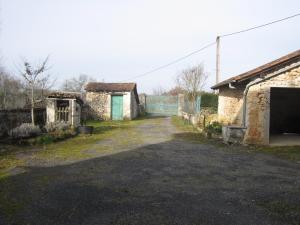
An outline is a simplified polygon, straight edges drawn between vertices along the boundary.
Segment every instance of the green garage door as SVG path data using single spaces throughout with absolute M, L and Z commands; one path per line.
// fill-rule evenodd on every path
M 111 114 L 112 116 L 112 120 L 123 120 L 123 96 L 112 96 L 111 103 L 111 110 L 112 110 Z

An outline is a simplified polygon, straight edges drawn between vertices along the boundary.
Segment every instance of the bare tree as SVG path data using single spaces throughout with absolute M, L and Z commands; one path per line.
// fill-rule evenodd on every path
M 81 92 L 83 91 L 83 87 L 86 83 L 96 81 L 93 78 L 87 75 L 83 74 L 82 74 L 77 77 L 74 77 L 70 79 L 65 80 L 63 84 L 61 89 L 65 91 L 77 92 Z
M 162 86 L 157 86 L 159 87 L 153 88 L 152 93 L 154 95 L 159 95 L 157 96 L 163 95 L 167 92 L 166 91 Z
M 39 65 L 35 67 L 37 68 L 32 68 L 32 66 L 27 60 L 23 60 L 23 69 L 20 70 L 21 75 L 22 75 L 26 82 L 28 87 L 30 88 L 31 111 L 31 114 L 32 124 L 35 125 L 34 116 L 34 107 L 36 99 L 35 96 L 35 91 L 41 83 L 45 82 L 45 80 L 43 81 L 44 78 L 50 76 L 48 75 L 45 76 L 45 72 L 49 69 L 47 65 L 49 58 L 50 57 L 46 57 L 46 59 Z
M 2 69 L 1 68 L 0 75 L 0 108 L 2 109 L 17 108 L 23 106 L 25 102 L 25 98 L 23 96 L 24 93 L 23 88 L 21 81 L 12 76 L 6 72 Z
M 202 91 L 206 82 L 207 78 L 207 74 L 205 73 L 203 64 L 199 64 L 199 65 L 183 70 L 176 78 L 176 82 L 179 87 L 183 89 L 193 102 L 195 102 L 198 94 Z
M 179 86 L 175 86 L 175 87 L 171 89 L 166 93 L 167 95 L 176 96 L 179 94 L 183 94 L 184 92 L 184 90 Z

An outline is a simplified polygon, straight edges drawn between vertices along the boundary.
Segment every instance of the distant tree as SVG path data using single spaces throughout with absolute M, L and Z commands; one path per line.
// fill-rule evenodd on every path
M 196 101 L 197 96 L 203 89 L 205 85 L 207 79 L 207 75 L 204 70 L 204 66 L 201 64 L 198 65 L 184 70 L 176 77 L 176 82 L 178 86 L 179 87 L 190 97 L 192 101 Z
M 175 87 L 171 89 L 167 92 L 166 93 L 167 95 L 176 96 L 179 94 L 183 94 L 184 92 L 184 91 L 181 87 L 177 86 L 175 86 Z
M 153 88 L 152 93 L 153 95 L 157 95 L 160 96 L 161 95 L 165 95 L 166 94 L 166 90 L 161 86 L 157 86 L 159 87 Z
M 23 85 L 19 79 L 17 79 L 6 72 L 2 69 L 4 68 L 0 69 L 0 108 L 3 109 L 17 108 L 21 106 L 20 105 L 21 100 L 24 100 L 23 102 L 25 103 L 25 98 L 23 97 L 24 93 Z
M 48 86 L 47 82 L 48 83 L 50 79 L 50 75 L 45 75 L 45 72 L 49 69 L 47 66 L 47 62 L 48 64 L 49 57 L 45 57 L 47 58 L 39 65 L 34 68 L 32 66 L 27 60 L 23 60 L 22 64 L 23 64 L 22 68 L 20 70 L 21 75 L 24 79 L 26 83 L 26 85 L 30 90 L 31 111 L 31 116 L 32 124 L 35 125 L 34 116 L 34 106 L 37 99 L 35 93 L 36 95 L 35 90 L 40 89 L 42 85 L 42 87 L 44 87 Z
M 84 85 L 89 82 L 94 82 L 95 80 L 91 77 L 87 75 L 83 74 L 82 74 L 77 77 L 74 77 L 70 79 L 66 79 L 63 83 L 62 87 L 60 88 L 64 91 L 77 92 L 83 92 Z

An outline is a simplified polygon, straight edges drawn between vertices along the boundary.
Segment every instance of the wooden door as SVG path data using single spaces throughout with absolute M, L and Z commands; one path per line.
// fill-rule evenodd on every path
M 111 114 L 112 120 L 123 120 L 123 96 L 112 96 L 111 99 Z

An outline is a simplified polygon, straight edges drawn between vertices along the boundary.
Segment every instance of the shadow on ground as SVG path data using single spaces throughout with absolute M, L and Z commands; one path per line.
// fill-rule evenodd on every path
M 92 159 L 63 166 L 47 167 L 33 167 L 25 168 L 26 172 L 0 180 L 0 224 L 104 224 L 202 224 L 224 225 L 229 224 L 299 224 L 300 218 L 300 168 L 299 164 L 274 158 L 263 154 L 252 154 L 238 151 L 223 151 L 213 146 L 193 143 L 177 140 L 184 134 L 177 134 L 176 139 L 112 155 Z

